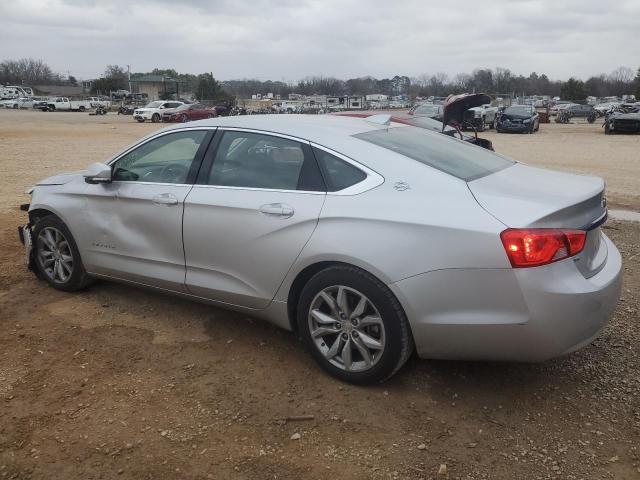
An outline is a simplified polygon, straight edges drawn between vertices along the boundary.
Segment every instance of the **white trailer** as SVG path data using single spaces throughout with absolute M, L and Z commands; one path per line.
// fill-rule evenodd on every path
M 0 100 L 5 100 L 16 99 L 22 97 L 29 97 L 33 96 L 33 92 L 30 87 L 16 86 L 6 85 L 8 86 L 0 86 Z

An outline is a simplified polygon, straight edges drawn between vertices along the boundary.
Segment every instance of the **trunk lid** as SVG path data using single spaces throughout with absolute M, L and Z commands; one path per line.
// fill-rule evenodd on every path
M 578 268 L 587 277 L 596 274 L 606 261 L 606 243 L 601 241 L 600 225 L 606 218 L 607 209 L 604 194 L 605 182 L 599 177 L 572 174 L 544 169 L 517 163 L 510 167 L 468 183 L 469 188 L 480 205 L 488 212 L 507 226 L 513 228 L 555 228 L 588 230 L 584 251 L 576 256 Z
M 491 98 L 485 94 L 463 94 L 459 95 L 448 97 L 444 104 L 443 113 L 443 131 L 445 125 L 454 124 L 461 125 L 465 119 L 465 113 L 468 109 L 480 106 L 491 102 Z

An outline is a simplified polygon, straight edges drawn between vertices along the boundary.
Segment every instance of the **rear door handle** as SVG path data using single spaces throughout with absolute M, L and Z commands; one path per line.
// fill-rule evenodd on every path
M 280 203 L 274 203 L 262 205 L 259 209 L 260 212 L 265 215 L 270 216 L 282 218 L 290 218 L 294 213 L 294 208 L 286 204 Z
M 178 204 L 178 200 L 176 196 L 170 193 L 164 193 L 156 195 L 152 198 L 152 202 L 157 205 L 169 206 Z

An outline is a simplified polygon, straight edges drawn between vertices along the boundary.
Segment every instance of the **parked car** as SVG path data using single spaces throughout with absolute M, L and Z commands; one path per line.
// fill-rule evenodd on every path
M 16 98 L 2 100 L 0 103 L 4 108 L 9 109 L 17 109 L 19 108 L 20 100 L 17 96 Z
M 86 100 L 71 100 L 66 97 L 53 97 L 48 100 L 46 104 L 39 108 L 43 111 L 77 111 L 84 112 L 91 109 L 91 103 Z
M 614 110 L 607 114 L 603 125 L 605 134 L 620 133 L 640 133 L 640 103 L 633 104 L 623 104 L 619 106 Z
M 188 122 L 190 121 L 216 117 L 217 115 L 215 108 L 200 104 L 185 104 L 173 109 L 163 112 L 163 122 Z
M 550 108 L 550 114 L 553 115 L 557 114 L 559 110 L 562 110 L 567 108 L 573 105 L 577 105 L 575 103 L 568 101 L 556 101 Z
M 19 99 L 18 108 L 23 109 L 29 109 L 33 108 L 35 104 L 42 101 L 46 101 L 46 97 L 37 97 L 33 96 L 35 97 L 22 97 Z
M 47 108 L 47 104 L 49 103 L 50 99 L 47 97 L 38 97 L 37 96 L 38 100 L 35 100 L 36 97 L 34 97 L 32 108 L 35 109 L 43 110 Z
M 610 318 L 620 295 L 622 266 L 620 254 L 601 228 L 607 215 L 603 179 L 531 167 L 428 130 L 374 119 L 318 115 L 225 116 L 155 131 L 106 163 L 92 164 L 85 172 L 55 175 L 33 187 L 27 224 L 19 229 L 30 267 L 53 288 L 70 292 L 86 287 L 97 277 L 148 287 L 262 317 L 284 328 L 296 331 L 321 367 L 342 380 L 357 383 L 380 382 L 396 373 L 415 349 L 422 358 L 538 361 L 572 352 L 593 340 Z
M 594 110 L 594 108 L 592 105 L 584 104 L 575 104 L 567 107 L 566 109 L 571 117 L 589 117 Z
M 463 127 L 470 126 L 477 131 L 481 132 L 484 131 L 485 127 L 494 128 L 495 124 L 496 115 L 498 111 L 498 107 L 494 107 L 490 104 L 485 104 L 480 106 L 469 108 L 465 114 L 464 121 L 462 125 Z
M 104 97 L 89 97 L 87 100 L 89 101 L 92 108 L 97 108 L 95 107 L 101 106 L 105 108 L 106 109 L 110 109 L 111 107 L 111 102 L 108 98 Z
M 599 116 L 603 116 L 610 110 L 616 108 L 622 104 L 621 102 L 604 102 L 606 103 L 601 103 L 594 106 L 594 108 Z
M 157 123 L 162 120 L 162 115 L 170 109 L 170 111 L 184 104 L 182 101 L 164 101 L 160 100 L 151 102 L 142 108 L 136 108 L 133 115 L 134 119 L 141 123 L 147 120 Z
M 418 115 L 427 117 L 442 121 L 443 106 L 434 104 L 418 104 L 411 109 L 408 113 L 411 115 Z
M 496 127 L 496 133 L 509 132 L 532 133 L 539 130 L 539 115 L 533 106 L 529 105 L 513 105 L 508 107 L 499 115 Z

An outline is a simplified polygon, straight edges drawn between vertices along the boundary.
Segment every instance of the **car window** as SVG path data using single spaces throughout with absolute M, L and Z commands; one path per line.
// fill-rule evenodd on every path
M 332 192 L 343 190 L 366 179 L 366 174 L 358 168 L 343 160 L 323 150 L 314 147 L 313 152 L 325 176 L 327 183 L 327 191 Z
M 207 184 L 223 186 L 289 190 L 324 191 L 324 185 L 320 171 L 308 147 L 299 142 L 279 137 L 264 134 L 236 131 L 226 131 L 223 135 L 217 150 Z
M 137 181 L 159 183 L 171 183 L 180 184 L 185 183 L 193 161 L 207 133 L 207 130 L 194 130 L 173 133 L 157 137 L 143 144 L 119 159 L 113 165 L 113 181 Z
M 463 141 L 453 141 L 449 137 L 415 127 L 393 127 L 395 128 L 380 129 L 354 135 L 354 137 L 398 153 L 466 181 L 470 181 L 479 178 L 508 167 L 515 163 L 490 151 Z

